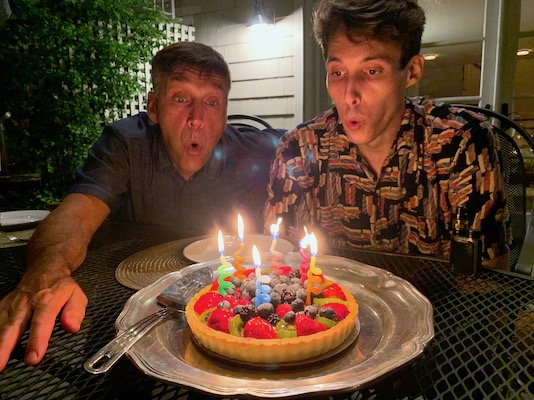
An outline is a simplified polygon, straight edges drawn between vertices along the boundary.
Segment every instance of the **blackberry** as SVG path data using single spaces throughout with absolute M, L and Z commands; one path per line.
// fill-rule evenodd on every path
M 247 304 L 249 305 L 238 306 L 234 308 L 234 312 L 235 314 L 239 314 L 243 322 L 247 321 L 253 317 L 257 316 L 257 311 L 255 307 L 251 304 Z
M 296 298 L 296 294 L 294 291 L 288 290 L 287 289 L 282 292 L 281 297 L 282 303 L 287 303 L 291 304 Z
M 301 276 L 300 271 L 297 269 L 293 268 L 289 274 L 288 275 L 289 278 L 299 278 L 300 280 Z
M 268 315 L 266 319 L 271 325 L 276 326 L 276 324 L 280 321 L 280 317 L 275 313 L 271 313 L 273 314 Z

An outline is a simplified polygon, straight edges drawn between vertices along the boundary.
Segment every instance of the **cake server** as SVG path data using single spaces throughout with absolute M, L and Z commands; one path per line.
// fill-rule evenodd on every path
M 89 372 L 93 374 L 100 374 L 108 371 L 118 360 L 127 351 L 146 333 L 166 317 L 177 312 L 182 314 L 187 304 L 197 291 L 210 283 L 213 279 L 213 270 L 209 267 L 203 267 L 203 268 L 192 271 L 184 275 L 167 287 L 156 299 L 158 303 L 165 307 L 139 321 L 127 329 L 121 332 L 111 341 L 84 363 L 84 368 Z

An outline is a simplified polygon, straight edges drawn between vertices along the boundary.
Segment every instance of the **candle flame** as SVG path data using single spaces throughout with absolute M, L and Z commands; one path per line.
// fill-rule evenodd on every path
M 282 219 L 280 216 L 275 224 L 271 224 L 270 227 L 270 231 L 273 238 L 277 238 L 279 233 L 279 227 L 282 221 Z
M 224 254 L 224 242 L 222 232 L 223 231 L 219 230 L 218 237 L 218 246 L 219 252 L 221 255 Z
M 244 223 L 241 214 L 238 214 L 238 234 L 240 242 L 243 242 L 244 240 Z
M 306 226 L 304 226 L 305 236 L 300 240 L 299 244 L 302 249 L 304 249 L 308 247 L 310 240 L 310 234 L 309 234 Z
M 259 251 L 255 244 L 254 246 L 253 244 L 252 252 L 253 256 L 253 259 L 255 266 L 260 267 L 261 265 L 261 259 Z
M 318 246 L 316 237 L 314 233 L 311 233 L 311 234 L 307 236 L 309 245 L 310 245 L 310 251 L 312 256 L 316 256 L 317 254 Z

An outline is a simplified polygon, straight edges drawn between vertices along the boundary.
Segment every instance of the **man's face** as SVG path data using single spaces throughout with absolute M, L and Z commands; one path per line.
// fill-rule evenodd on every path
M 414 56 L 405 69 L 400 68 L 401 52 L 397 45 L 387 44 L 377 41 L 362 41 L 358 43 L 349 40 L 343 32 L 332 37 L 328 47 L 327 62 L 327 88 L 330 96 L 338 110 L 340 120 L 350 141 L 362 148 L 390 148 L 400 126 L 405 106 L 404 99 L 406 88 L 418 80 L 422 72 L 423 61 L 421 56 Z
M 164 143 L 177 170 L 184 179 L 188 180 L 207 163 L 225 128 L 227 116 L 227 95 L 222 78 L 215 76 L 202 76 L 196 71 L 190 71 L 181 75 L 180 79 L 170 78 L 162 82 L 157 94 L 149 93 L 148 102 L 148 113 L 151 120 L 155 123 L 160 125 Z

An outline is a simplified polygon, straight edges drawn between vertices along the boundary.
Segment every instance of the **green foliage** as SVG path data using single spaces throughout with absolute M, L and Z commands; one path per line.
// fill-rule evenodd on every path
M 108 119 L 116 119 L 128 100 L 136 93 L 146 91 L 136 71 L 152 58 L 153 51 L 165 43 L 165 34 L 157 26 L 165 19 L 161 12 L 153 9 L 153 0 L 18 0 L 11 3 L 12 15 L 0 29 L 0 116 L 9 111 L 13 116 L 4 123 L 11 173 L 40 173 L 42 178 L 41 192 L 37 196 L 43 201 L 61 200 L 73 180 L 75 167 L 83 162 L 88 148 L 100 134 L 105 120 L 105 111 L 111 112 Z

